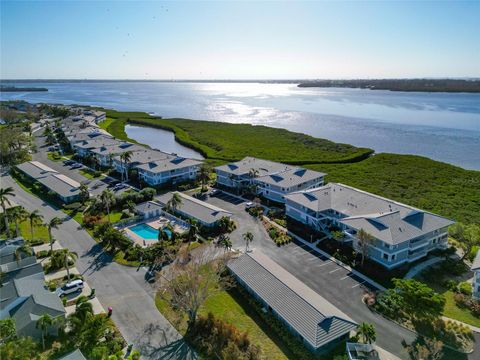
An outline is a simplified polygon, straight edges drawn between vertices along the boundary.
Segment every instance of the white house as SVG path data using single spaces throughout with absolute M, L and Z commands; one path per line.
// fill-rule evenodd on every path
M 473 297 L 480 300 L 480 250 L 478 250 L 475 258 L 472 265 L 471 269 L 474 273 L 473 290 Z

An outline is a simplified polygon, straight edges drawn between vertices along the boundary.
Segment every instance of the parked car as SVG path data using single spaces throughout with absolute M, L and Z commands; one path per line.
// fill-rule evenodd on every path
M 123 183 L 120 183 L 116 185 L 113 188 L 114 191 L 120 190 L 128 187 L 129 186 Z
M 59 296 L 64 296 L 73 293 L 77 292 L 81 292 L 84 286 L 84 284 L 83 280 L 79 279 L 77 279 L 65 284 L 65 285 L 58 289 L 57 288 L 56 294 Z
M 76 162 L 72 160 L 66 160 L 62 162 L 64 163 L 63 164 L 67 166 L 72 165 Z
M 116 180 L 114 180 L 110 182 L 108 186 L 110 188 L 112 188 L 118 185 L 120 182 Z
M 84 167 L 83 166 L 83 165 L 79 163 L 74 163 L 71 167 L 72 169 L 76 169 Z
M 249 201 L 245 203 L 245 208 L 250 208 L 254 206 L 254 203 L 250 201 Z

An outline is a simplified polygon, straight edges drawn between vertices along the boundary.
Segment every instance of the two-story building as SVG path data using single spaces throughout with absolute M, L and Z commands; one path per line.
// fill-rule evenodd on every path
M 115 170 L 120 173 L 124 173 L 127 165 L 129 169 L 130 168 L 134 168 L 140 165 L 155 161 L 167 159 L 174 156 L 158 150 L 154 150 L 145 148 L 141 148 L 136 150 L 132 151 L 128 164 L 126 164 L 121 160 L 120 156 L 114 156 L 112 165 Z
M 426 256 L 429 251 L 438 248 L 446 248 L 448 239 L 448 227 L 455 222 L 443 217 L 339 183 L 331 183 L 315 189 L 297 192 L 286 195 L 286 215 L 291 218 L 316 230 L 328 233 L 329 229 L 333 226 L 342 230 L 348 240 L 358 251 L 360 247 L 356 234 L 362 229 L 371 235 L 373 239 L 368 247 L 368 257 L 388 268 L 392 268 L 408 262 L 412 262 Z
M 237 193 L 244 189 L 252 186 L 256 193 L 268 199 L 281 203 L 285 202 L 285 195 L 297 191 L 309 189 L 323 185 L 325 174 L 310 170 L 281 163 L 251 157 L 247 157 L 239 161 L 214 168 L 217 175 L 217 186 Z
M 148 185 L 160 185 L 168 183 L 174 184 L 196 179 L 198 171 L 202 162 L 198 160 L 180 157 L 176 156 L 177 157 L 170 157 L 166 159 L 153 161 L 139 165 L 135 167 L 137 169 L 139 177 L 145 181 Z

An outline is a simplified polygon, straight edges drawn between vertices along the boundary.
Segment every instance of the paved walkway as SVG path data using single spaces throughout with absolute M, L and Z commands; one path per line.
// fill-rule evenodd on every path
M 447 320 L 461 324 L 470 328 L 472 331 L 480 334 L 480 328 L 474 326 L 463 322 L 458 320 L 443 316 L 441 317 L 445 320 Z
M 54 235 L 61 245 L 77 253 L 79 257 L 76 262 L 76 266 L 90 286 L 94 287 L 99 301 L 105 306 L 112 306 L 114 310 L 112 318 L 127 341 L 140 351 L 143 359 L 194 359 L 199 358 L 185 342 L 182 337 L 157 309 L 154 302 L 155 290 L 144 279 L 145 271 L 123 266 L 113 262 L 112 257 L 101 248 L 86 231 L 81 228 L 78 223 L 61 211 L 54 208 L 31 194 L 24 191 L 10 176 L 2 175 L 0 180 L 3 187 L 12 186 L 16 194 L 15 201 L 30 211 L 38 209 L 46 222 L 56 216 L 64 220 L 57 230 L 53 230 Z
M 414 277 L 423 270 L 428 267 L 444 260 L 443 258 L 439 257 L 433 257 L 411 268 L 408 272 L 404 277 L 406 279 L 410 279 Z

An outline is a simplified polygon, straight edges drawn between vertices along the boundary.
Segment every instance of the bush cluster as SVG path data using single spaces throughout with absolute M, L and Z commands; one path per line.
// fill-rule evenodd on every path
M 285 232 L 272 225 L 266 224 L 268 233 L 270 238 L 275 242 L 277 246 L 281 246 L 289 243 L 292 241 L 292 237 Z
M 477 317 L 480 317 L 480 303 L 478 300 L 472 299 L 469 295 L 465 295 L 464 293 L 459 292 L 454 295 L 454 299 L 457 305 L 461 308 L 468 308 L 473 315 Z
M 242 333 L 234 326 L 219 319 L 216 319 L 212 313 L 209 313 L 207 317 L 199 316 L 188 335 L 190 339 L 199 350 L 210 358 L 228 359 L 251 360 L 261 359 L 261 353 L 260 348 L 251 343 L 247 332 Z

